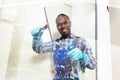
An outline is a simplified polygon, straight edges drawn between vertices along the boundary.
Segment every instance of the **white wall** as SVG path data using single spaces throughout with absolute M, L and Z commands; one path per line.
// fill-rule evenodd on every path
M 110 0 L 110 7 L 109 5 L 110 13 L 110 25 L 111 37 L 111 41 L 112 47 L 111 45 L 112 56 L 111 54 L 112 58 L 111 56 L 112 60 L 112 70 L 113 74 L 112 72 L 112 78 L 113 80 L 117 80 L 120 79 L 120 69 L 119 71 L 120 65 L 120 61 L 119 63 L 120 59 L 120 36 L 119 38 L 120 30 L 119 32 L 120 28 L 120 21 L 119 23 L 120 19 L 120 1 L 118 0 Z
M 120 77 L 120 69 L 119 71 L 120 65 L 120 61 L 119 63 L 120 57 L 119 55 L 120 51 L 120 46 L 118 45 L 112 44 L 111 48 L 112 56 L 111 54 L 112 58 L 112 73 L 113 71 L 112 76 L 112 80 L 118 80 Z
M 10 35 L 13 35 L 13 25 L 8 23 L 6 25 L 6 22 L 0 22 L 0 79 L 3 80 L 4 80 L 6 74 L 7 64 L 8 64 L 9 52 L 11 48 L 11 44 L 12 36 Z
M 13 48 L 11 46 L 12 42 L 11 44 L 12 40 L 12 36 L 14 32 L 14 27 L 16 26 L 15 21 L 15 19 L 17 15 L 16 11 L 17 12 L 15 8 L 10 9 L 6 8 L 2 9 L 1 7 L 0 9 L 0 79 L 3 80 L 4 80 L 6 75 L 8 63 L 10 50 Z M 2 4 L 3 1 L 1 0 L 0 4 Z M 12 13 L 7 13 L 10 12 Z

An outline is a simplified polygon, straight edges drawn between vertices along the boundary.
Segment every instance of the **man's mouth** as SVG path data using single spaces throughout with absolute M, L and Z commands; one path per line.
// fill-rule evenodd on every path
M 62 32 L 65 32 L 63 33 L 67 32 L 67 29 L 62 29 Z

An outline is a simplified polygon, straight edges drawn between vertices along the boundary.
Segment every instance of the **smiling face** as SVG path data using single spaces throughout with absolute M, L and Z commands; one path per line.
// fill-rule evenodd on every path
M 58 16 L 56 20 L 56 25 L 58 30 L 62 36 L 63 37 L 65 38 L 70 35 L 71 31 L 71 23 L 68 17 L 66 16 L 60 15 L 62 16 Z

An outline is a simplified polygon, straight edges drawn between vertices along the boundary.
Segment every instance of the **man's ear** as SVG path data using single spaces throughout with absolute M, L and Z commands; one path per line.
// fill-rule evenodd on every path
M 70 26 L 72 26 L 71 21 L 70 22 Z

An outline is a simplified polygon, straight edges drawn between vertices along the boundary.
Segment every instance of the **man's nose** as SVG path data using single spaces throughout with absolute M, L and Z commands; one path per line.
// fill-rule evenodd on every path
M 64 28 L 65 28 L 65 24 L 62 24 L 61 27 Z

